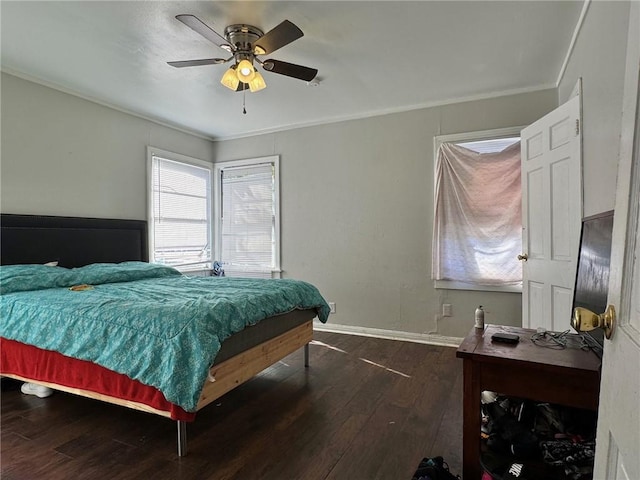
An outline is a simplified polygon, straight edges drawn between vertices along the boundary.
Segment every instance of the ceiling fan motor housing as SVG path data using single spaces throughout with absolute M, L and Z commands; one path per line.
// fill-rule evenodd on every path
M 250 59 L 254 57 L 254 43 L 265 34 L 262 31 L 256 27 L 244 24 L 235 24 L 226 27 L 224 33 L 226 38 L 232 46 L 232 51 L 238 61 L 245 59 Z M 257 50 L 255 54 L 261 54 Z

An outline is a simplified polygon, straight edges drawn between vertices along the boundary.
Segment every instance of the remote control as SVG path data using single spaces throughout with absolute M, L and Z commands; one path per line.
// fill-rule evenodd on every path
M 517 344 L 519 341 L 519 336 L 514 334 L 504 333 L 496 333 L 491 336 L 492 341 L 502 343 L 513 344 Z

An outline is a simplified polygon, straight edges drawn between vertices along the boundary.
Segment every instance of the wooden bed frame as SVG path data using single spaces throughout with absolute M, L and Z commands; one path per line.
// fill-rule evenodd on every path
M 40 264 L 57 260 L 61 267 L 76 267 L 99 262 L 148 261 L 147 238 L 147 226 L 145 221 L 1 214 L 0 222 L 2 234 L 0 264 Z M 213 366 L 203 388 L 197 407 L 197 411 L 293 352 L 304 346 L 304 363 L 307 368 L 309 364 L 309 344 L 313 335 L 312 319 L 317 315 L 312 309 L 303 312 L 309 317 L 303 323 Z M 13 374 L 3 374 L 17 380 L 39 384 L 58 390 L 170 418 L 170 412 L 157 409 L 145 404 L 91 391 L 28 378 Z M 178 456 L 184 456 L 187 452 L 186 422 L 177 420 L 177 430 Z

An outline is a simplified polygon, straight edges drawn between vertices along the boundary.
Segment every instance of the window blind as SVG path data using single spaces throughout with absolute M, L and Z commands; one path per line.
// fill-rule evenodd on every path
M 454 144 L 480 154 L 489 153 L 498 153 L 503 151 L 508 147 L 516 143 L 520 142 L 520 137 L 509 137 L 505 138 L 500 138 L 483 140 L 464 142 L 457 142 Z
M 154 155 L 152 160 L 153 234 L 153 261 L 179 267 L 200 268 L 211 268 L 211 170 L 206 168 L 162 158 Z
M 223 169 L 221 177 L 222 202 L 221 235 L 221 259 L 226 275 L 270 278 L 275 267 L 275 188 L 274 165 L 270 163 L 227 168 Z

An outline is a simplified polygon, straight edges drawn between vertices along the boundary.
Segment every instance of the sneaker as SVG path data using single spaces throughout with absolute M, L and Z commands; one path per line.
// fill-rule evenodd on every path
M 47 387 L 39 385 L 32 383 L 24 383 L 21 387 L 21 393 L 29 395 L 34 395 L 40 398 L 45 398 L 53 394 L 53 390 Z

